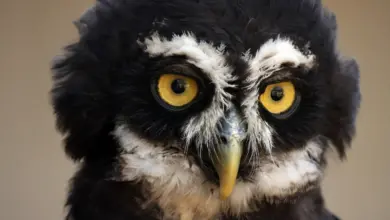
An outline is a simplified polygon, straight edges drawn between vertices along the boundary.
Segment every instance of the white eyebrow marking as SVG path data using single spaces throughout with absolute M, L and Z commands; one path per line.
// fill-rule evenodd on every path
M 251 79 L 252 78 L 256 77 L 256 81 L 259 76 L 268 75 L 280 69 L 282 64 L 289 63 L 293 67 L 297 67 L 302 65 L 308 68 L 312 68 L 315 63 L 315 56 L 308 50 L 304 53 L 298 48 L 294 44 L 292 40 L 285 38 L 279 37 L 275 39 L 271 39 L 264 43 L 256 53 L 254 57 L 251 57 L 248 52 L 243 58 L 248 62 L 252 75 Z

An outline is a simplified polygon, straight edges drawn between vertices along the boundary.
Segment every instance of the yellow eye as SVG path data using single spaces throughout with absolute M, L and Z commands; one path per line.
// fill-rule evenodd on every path
M 183 107 L 187 105 L 193 101 L 197 97 L 198 93 L 198 85 L 195 79 L 181 75 L 173 74 L 164 74 L 159 77 L 157 84 L 157 91 L 158 95 L 162 101 L 169 105 L 173 107 Z
M 296 100 L 296 92 L 293 83 L 289 82 L 279 82 L 281 83 L 272 84 L 267 86 L 264 92 L 259 96 L 259 100 L 263 106 L 266 110 L 273 114 L 280 114 L 286 112 L 291 109 L 294 105 L 294 103 Z

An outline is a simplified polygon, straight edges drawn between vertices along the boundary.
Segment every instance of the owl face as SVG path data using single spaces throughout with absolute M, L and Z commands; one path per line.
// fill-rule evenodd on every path
M 67 48 L 68 53 L 55 63 L 53 100 L 60 128 L 67 133 L 66 152 L 75 159 L 104 158 L 112 159 L 118 172 L 111 178 L 120 181 L 145 181 L 152 198 L 158 198 L 160 206 L 176 209 L 203 206 L 207 200 L 208 211 L 224 209 L 239 213 L 250 210 L 250 201 L 264 199 L 288 199 L 318 187 L 325 164 L 324 155 L 330 146 L 334 146 L 342 156 L 354 133 L 355 116 L 359 103 L 358 69 L 354 60 L 341 57 L 335 47 L 335 17 L 316 1 L 246 1 L 239 4 L 232 1 L 207 1 L 173 0 L 168 3 L 163 1 L 99 1 L 78 23 L 81 36 L 79 41 Z M 187 206 L 176 204 L 186 198 Z

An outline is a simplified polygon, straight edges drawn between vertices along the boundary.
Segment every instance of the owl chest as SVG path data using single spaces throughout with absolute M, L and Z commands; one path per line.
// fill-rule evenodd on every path
M 220 218 L 218 217 L 222 210 L 220 202 L 212 198 L 207 198 L 201 195 L 197 195 L 189 192 L 188 194 L 176 195 L 172 192 L 170 195 L 166 195 L 160 196 L 158 200 L 158 204 L 162 211 L 163 220 L 167 219 L 172 220 L 219 220 Z

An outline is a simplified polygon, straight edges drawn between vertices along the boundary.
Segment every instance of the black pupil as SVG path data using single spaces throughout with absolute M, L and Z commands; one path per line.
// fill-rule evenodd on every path
M 282 88 L 278 86 L 276 87 L 274 87 L 271 92 L 271 96 L 272 100 L 276 101 L 280 101 L 283 97 L 284 96 L 284 92 Z
M 172 82 L 171 87 L 172 91 L 177 94 L 181 94 L 185 92 L 187 84 L 185 80 L 183 79 L 176 79 Z

